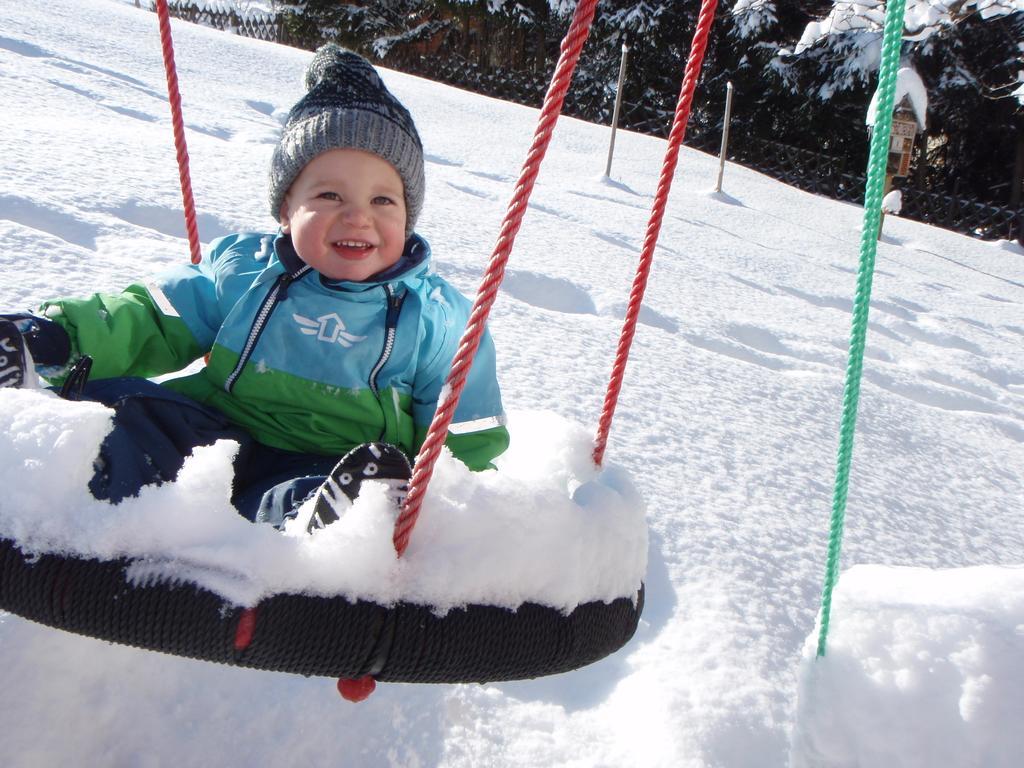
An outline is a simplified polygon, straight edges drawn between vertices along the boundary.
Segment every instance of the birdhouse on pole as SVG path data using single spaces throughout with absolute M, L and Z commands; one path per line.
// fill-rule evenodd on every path
M 895 96 L 897 106 L 894 108 L 886 174 L 887 178 L 908 176 L 916 135 L 926 129 L 927 99 L 926 90 L 920 78 L 912 68 L 906 67 L 898 69 Z M 873 96 L 869 106 L 866 120 L 869 130 L 873 129 L 875 123 L 878 93 Z
M 887 166 L 887 175 L 895 177 L 904 177 L 908 176 L 916 136 L 924 127 L 919 123 L 908 97 L 904 97 L 894 110 Z
M 897 72 L 894 98 L 896 105 L 893 112 L 886 171 L 884 183 L 883 195 L 887 195 L 892 188 L 892 182 L 894 177 L 904 177 L 908 176 L 916 135 L 926 129 L 927 109 L 928 100 L 925 87 L 920 77 L 911 67 L 901 67 Z M 879 94 L 876 90 L 869 105 L 865 121 L 870 133 L 874 130 L 876 119 Z M 884 210 L 879 222 L 878 238 L 881 238 L 884 215 Z

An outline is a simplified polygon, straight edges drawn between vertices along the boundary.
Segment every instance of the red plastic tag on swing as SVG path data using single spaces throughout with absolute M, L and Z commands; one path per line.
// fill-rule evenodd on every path
M 358 679 L 339 679 L 337 685 L 340 695 L 345 699 L 354 703 L 358 703 L 368 698 L 375 689 L 376 685 L 374 678 L 368 675 Z

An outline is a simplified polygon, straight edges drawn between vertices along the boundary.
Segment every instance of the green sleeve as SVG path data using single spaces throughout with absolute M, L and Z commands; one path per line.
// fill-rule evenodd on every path
M 474 472 L 494 468 L 492 460 L 503 453 L 508 447 L 511 439 L 507 430 L 503 425 L 484 430 L 460 434 L 449 433 L 445 443 L 455 456 Z M 426 437 L 427 427 L 416 429 L 416 449 L 418 450 Z
M 61 325 L 69 334 L 72 349 L 71 362 L 86 354 L 93 358 L 91 377 L 98 379 L 126 376 L 149 377 L 182 369 L 204 353 L 181 318 L 164 313 L 156 304 L 144 285 L 135 284 L 118 295 L 97 294 L 84 299 L 66 299 L 44 303 L 40 309 L 43 315 Z

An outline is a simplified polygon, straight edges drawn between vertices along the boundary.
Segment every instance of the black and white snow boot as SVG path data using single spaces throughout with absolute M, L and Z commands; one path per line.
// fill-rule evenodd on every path
M 15 323 L 8 319 L 0 318 L 0 387 L 21 387 L 25 385 L 27 368 L 29 359 L 23 337 Z
M 359 445 L 342 458 L 318 490 L 313 503 L 311 516 L 305 526 L 307 533 L 322 528 L 336 521 L 354 502 L 358 496 L 363 482 L 369 480 L 382 482 L 388 486 L 388 495 L 396 509 L 400 508 L 405 499 L 412 470 L 408 459 L 400 449 L 387 443 L 376 442 Z

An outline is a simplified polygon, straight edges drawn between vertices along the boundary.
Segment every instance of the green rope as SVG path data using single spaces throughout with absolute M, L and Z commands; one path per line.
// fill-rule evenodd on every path
M 831 524 L 828 558 L 822 599 L 820 631 L 817 650 L 817 656 L 824 656 L 831 609 L 832 594 L 838 574 L 838 567 L 844 524 L 855 424 L 857 415 L 871 288 L 881 216 L 881 207 L 885 178 L 904 16 L 905 0 L 889 0 L 886 10 L 878 87 L 877 108 L 871 140 L 864 205 L 864 215 L 856 296 L 854 301 L 850 349 L 846 375 Z

